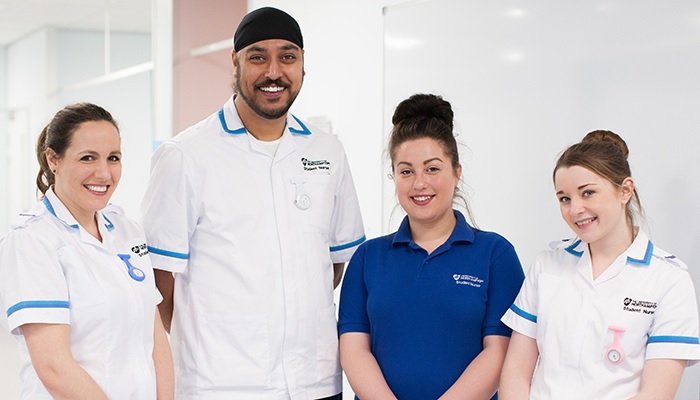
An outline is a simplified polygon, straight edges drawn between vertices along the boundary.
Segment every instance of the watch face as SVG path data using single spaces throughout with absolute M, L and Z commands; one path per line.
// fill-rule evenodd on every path
M 608 360 L 612 363 L 615 364 L 619 362 L 620 362 L 621 358 L 620 351 L 616 350 L 613 349 L 608 351 L 607 356 Z

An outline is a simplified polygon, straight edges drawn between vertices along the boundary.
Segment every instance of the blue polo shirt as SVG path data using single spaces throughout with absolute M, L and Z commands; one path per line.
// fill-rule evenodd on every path
M 371 349 L 392 392 L 401 400 L 420 399 L 437 399 L 456 381 L 470 363 L 483 350 L 482 339 L 489 335 L 510 336 L 511 330 L 499 320 L 516 297 L 524 278 L 523 270 L 513 246 L 499 234 L 472 229 L 460 212 L 454 211 L 457 223 L 449 239 L 430 255 L 411 239 L 408 217 L 404 219 L 397 232 L 365 242 L 358 249 L 351 260 L 342 285 L 339 313 L 339 335 L 349 332 L 370 333 Z

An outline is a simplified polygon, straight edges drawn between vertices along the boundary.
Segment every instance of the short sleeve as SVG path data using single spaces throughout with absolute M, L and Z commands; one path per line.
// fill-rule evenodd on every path
M 340 263 L 347 262 L 361 243 L 365 241 L 364 230 L 361 213 L 353 180 L 348 163 L 342 148 L 343 160 L 339 173 L 331 222 L 330 243 L 331 259 L 333 263 Z
M 166 142 L 158 148 L 153 157 L 151 168 L 151 174 L 145 195 L 142 204 L 142 223 L 145 233 L 151 258 L 154 268 L 166 270 L 177 273 L 185 272 L 189 255 L 189 238 L 194 229 L 196 222 L 196 208 L 193 203 L 194 190 L 191 186 L 185 158 L 181 150 L 170 142 Z
M 370 333 L 370 328 L 369 317 L 367 313 L 367 301 L 368 293 L 366 284 L 364 278 L 365 256 L 365 246 L 360 246 L 353 256 L 347 269 L 341 288 L 339 308 L 339 314 L 338 331 L 339 335 L 350 332 L 355 332 Z
M 700 345 L 698 337 L 698 312 L 695 292 L 691 278 L 685 270 L 676 269 L 669 271 L 673 278 L 671 284 L 665 285 L 668 289 L 658 303 L 654 315 L 654 319 L 649 335 L 647 346 L 646 359 L 660 359 L 658 358 L 688 360 L 690 365 L 697 363 L 700 358 Z
M 498 245 L 491 261 L 488 294 L 488 299 L 485 318 L 482 329 L 482 336 L 495 335 L 506 336 L 510 336 L 511 330 L 501 322 L 501 318 L 504 313 L 512 304 L 520 289 L 524 279 L 524 275 L 521 264 L 513 246 L 503 238 Z
M 523 284 L 514 302 L 506 311 L 501 320 L 511 329 L 531 338 L 536 338 L 537 330 L 538 297 L 537 292 L 537 283 L 539 272 L 537 266 L 538 264 L 537 259 L 527 273 Z
M 20 228 L 9 233 L 0 243 L 0 295 L 7 320 L 7 328 L 12 334 L 21 335 L 21 326 L 28 323 L 42 323 L 69 324 L 70 320 L 68 286 L 55 247 L 50 240 L 32 229 Z

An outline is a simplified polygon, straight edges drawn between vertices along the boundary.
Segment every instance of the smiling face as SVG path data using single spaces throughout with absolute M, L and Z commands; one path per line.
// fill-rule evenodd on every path
M 70 143 L 62 157 L 58 157 L 52 149 L 48 149 L 46 156 L 50 168 L 55 171 L 54 192 L 80 224 L 84 226 L 94 220 L 95 212 L 104 208 L 108 203 L 121 177 L 121 158 L 120 137 L 117 129 L 112 123 L 105 121 L 90 121 L 80 124 L 71 136 Z
M 248 46 L 233 54 L 233 60 L 235 69 L 234 76 L 237 92 L 236 105 L 240 112 L 245 107 L 260 117 L 267 119 L 276 119 L 284 117 L 299 93 L 303 80 L 303 50 L 293 43 L 283 39 L 270 39 L 257 42 Z
M 634 188 L 634 183 L 631 178 L 626 178 L 623 182 L 621 188 L 616 186 L 608 180 L 584 167 L 577 166 L 559 168 L 555 174 L 554 183 L 562 217 L 581 240 L 592 245 L 606 245 L 630 240 L 632 227 L 628 224 L 626 216 L 626 206 L 632 195 Z
M 452 208 L 453 196 L 461 174 L 461 165 L 453 169 L 452 161 L 446 154 L 442 146 L 435 140 L 428 137 L 404 142 L 397 146 L 392 162 L 396 191 L 399 202 L 408 215 L 412 227 L 417 225 L 434 226 L 446 221 L 454 219 Z

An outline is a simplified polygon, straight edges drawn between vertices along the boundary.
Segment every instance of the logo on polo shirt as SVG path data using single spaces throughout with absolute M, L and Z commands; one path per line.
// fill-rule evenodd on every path
M 301 158 L 301 162 L 305 171 L 324 170 L 330 170 L 331 163 L 327 160 L 312 160 L 305 158 Z
M 630 312 L 646 314 L 654 314 L 657 307 L 657 303 L 652 301 L 638 300 L 628 297 L 623 300 L 623 310 Z
M 136 254 L 140 257 L 142 257 L 148 254 L 149 253 L 148 248 L 146 242 L 142 244 L 131 247 L 131 251 Z
M 484 280 L 479 278 L 479 277 L 468 275 L 453 274 L 453 278 L 456 284 L 463 285 L 467 285 L 479 288 L 484 281 Z

